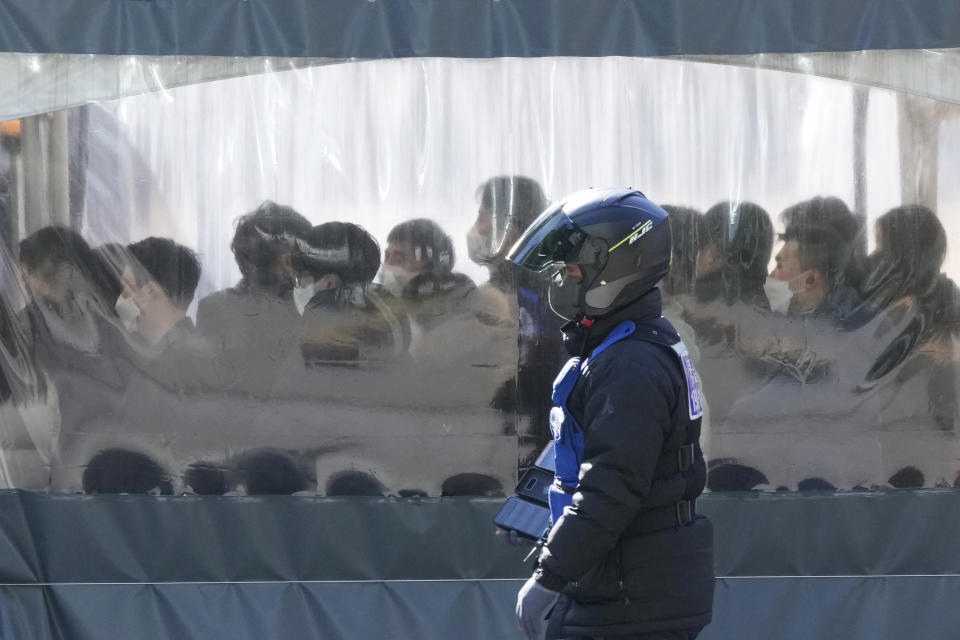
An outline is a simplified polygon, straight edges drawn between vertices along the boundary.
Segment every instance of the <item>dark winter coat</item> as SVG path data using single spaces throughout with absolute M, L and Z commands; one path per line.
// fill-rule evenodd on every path
M 712 524 L 700 516 L 692 524 L 649 530 L 650 514 L 667 512 L 680 500 L 695 498 L 704 488 L 706 471 L 699 445 L 695 446 L 694 464 L 686 471 L 668 470 L 671 456 L 700 425 L 689 418 L 685 378 L 679 360 L 668 345 L 680 340 L 667 321 L 660 318 L 661 302 L 659 291 L 655 289 L 632 305 L 593 324 L 583 338 L 582 353 L 588 354 L 610 330 L 625 320 L 633 320 L 639 329 L 628 339 L 621 340 L 598 355 L 577 383 L 567 403 L 572 415 L 583 428 L 585 445 L 574 502 L 552 530 L 539 558 L 538 581 L 548 588 L 562 589 L 564 594 L 551 617 L 551 634 L 604 636 L 702 627 L 711 620 L 713 587 Z M 663 344 L 635 338 L 652 324 Z M 567 333 L 568 341 L 576 343 L 575 330 Z

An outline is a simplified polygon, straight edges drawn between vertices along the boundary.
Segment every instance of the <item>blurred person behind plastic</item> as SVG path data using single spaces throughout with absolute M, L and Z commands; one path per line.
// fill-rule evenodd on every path
M 773 227 L 767 212 L 757 205 L 749 202 L 721 202 L 708 209 L 706 213 L 697 219 L 696 237 L 698 244 L 694 273 L 695 277 L 694 289 L 698 299 L 704 303 L 719 301 L 727 305 L 741 302 L 759 309 L 769 309 L 769 304 L 763 289 L 773 242 Z
M 59 414 L 55 387 L 50 384 L 36 359 L 30 336 L 23 329 L 6 298 L 7 291 L 0 287 L 0 488 L 16 488 L 38 491 L 46 490 L 49 478 L 49 466 L 51 451 L 59 429 Z
M 45 363 L 49 364 L 74 352 L 94 354 L 100 350 L 101 336 L 98 319 L 103 318 L 108 308 L 112 309 L 112 302 L 103 298 L 104 292 L 115 288 L 115 280 L 108 267 L 77 232 L 65 227 L 51 226 L 39 230 L 20 242 L 19 260 L 22 274 L 32 299 L 24 309 L 24 320 L 28 322 Z
M 679 301 L 682 297 L 691 293 L 695 280 L 697 249 L 697 231 L 702 212 L 692 208 L 673 205 L 662 205 L 662 209 L 667 212 L 671 232 L 672 258 L 670 271 L 661 286 L 663 297 L 663 315 L 669 319 L 687 347 L 694 362 L 699 362 L 700 356 L 693 327 L 683 319 L 683 304 Z
M 795 417 L 803 411 L 795 403 L 821 404 L 825 423 L 837 420 L 838 406 L 853 405 L 850 382 L 841 385 L 837 372 L 832 369 L 840 355 L 837 332 L 840 327 L 853 329 L 870 319 L 857 316 L 860 311 L 857 297 L 848 285 L 848 273 L 860 224 L 843 202 L 836 198 L 817 197 L 791 206 L 780 215 L 785 227 L 774 270 L 767 276 L 763 287 L 774 313 L 743 309 L 737 319 L 737 352 L 758 384 L 742 389 L 724 418 L 715 422 L 711 444 L 713 457 L 708 483 L 712 490 L 742 490 L 763 487 L 803 488 L 813 483 L 819 487 L 853 486 L 830 467 L 836 461 L 827 455 L 819 458 L 830 462 L 817 465 L 803 446 L 785 447 L 783 437 L 803 440 L 807 425 Z M 820 383 L 822 388 L 793 388 L 798 383 Z
M 704 215 L 696 209 L 673 205 L 661 205 L 662 209 L 667 212 L 671 235 L 671 260 L 670 271 L 660 286 L 663 298 L 662 307 L 662 315 L 669 320 L 686 346 L 694 365 L 699 367 L 701 356 L 694 327 L 683 318 L 684 307 L 680 300 L 689 295 L 693 286 L 696 266 L 698 221 Z M 700 442 L 705 460 L 710 458 L 711 414 L 706 395 L 701 395 L 703 415 L 701 421 L 701 437 Z
M 195 326 L 187 311 L 193 299 L 201 274 L 200 262 L 193 251 L 166 238 L 150 237 L 132 244 L 127 248 L 129 259 L 121 271 L 122 291 L 117 300 L 116 309 L 126 329 L 139 337 L 141 342 L 134 349 L 146 371 L 153 380 L 168 388 L 182 390 L 219 389 L 224 377 L 217 367 L 212 347 Z
M 769 275 L 765 288 L 767 292 L 776 291 L 777 305 L 773 310 L 791 315 L 810 314 L 831 319 L 843 330 L 854 329 L 866 323 L 872 315 L 862 305 L 860 298 L 852 285 L 857 279 L 852 273 L 862 224 L 839 198 L 831 197 L 817 197 L 789 207 L 780 215 L 786 226 L 780 237 L 784 244 L 775 257 L 776 266 Z
M 960 324 L 960 314 L 957 303 L 957 285 L 940 271 L 947 253 L 947 239 L 945 230 L 934 212 L 924 206 L 913 205 L 893 208 L 876 221 L 876 250 L 864 259 L 861 291 L 864 297 L 873 306 L 880 309 L 890 309 L 907 300 L 916 306 L 920 319 L 918 339 L 922 342 L 936 339 L 955 332 Z
M 862 224 L 839 198 L 832 197 L 816 197 L 788 207 L 780 216 L 786 228 L 779 238 L 783 243 L 775 257 L 775 266 L 768 275 L 764 287 L 772 306 L 773 316 L 746 315 L 739 320 L 743 330 L 738 333 L 738 351 L 757 365 L 757 371 L 764 376 L 785 375 L 800 382 L 818 382 L 830 378 L 829 369 L 836 360 L 834 350 L 828 346 L 841 339 L 840 334 L 856 330 L 876 318 L 876 311 L 863 303 L 853 285 L 857 280 L 855 259 L 862 236 Z
M 294 294 L 298 310 L 302 309 L 301 349 L 304 361 L 309 366 L 328 364 L 355 364 L 387 361 L 404 355 L 409 345 L 410 331 L 409 321 L 397 301 L 383 287 L 372 282 L 380 267 L 380 248 L 375 239 L 359 225 L 343 222 L 329 222 L 313 228 L 297 245 L 291 257 L 297 280 Z
M 112 346 L 116 360 L 120 360 L 125 379 L 122 391 L 101 405 L 97 413 L 63 430 L 54 462 L 52 483 L 54 490 L 83 491 L 89 493 L 171 493 L 178 484 L 175 469 L 179 461 L 168 444 L 182 438 L 172 437 L 185 424 L 214 424 L 198 417 L 196 398 L 222 386 L 211 348 L 185 313 L 194 296 L 202 269 L 194 252 L 166 238 L 152 237 L 124 246 L 109 244 L 96 250 L 119 276 L 120 290 L 115 302 L 116 322 L 123 327 L 124 339 Z
M 960 327 L 960 290 L 950 278 L 940 271 L 947 252 L 947 235 L 935 213 L 917 204 L 893 208 L 878 219 L 875 226 L 876 250 L 864 260 L 862 292 L 871 305 L 883 309 L 898 331 L 871 367 L 864 382 L 865 387 L 881 387 L 886 400 L 889 432 L 898 424 L 914 432 L 930 429 L 952 434 L 956 431 L 958 385 L 956 343 Z M 924 453 L 916 450 L 917 438 L 911 443 L 904 443 L 903 450 L 914 450 L 915 460 L 903 459 L 901 463 L 914 466 L 920 473 L 909 485 L 923 482 Z M 925 483 L 932 481 L 928 470 Z
M 105 299 L 106 292 L 116 291 L 117 280 L 107 263 L 93 251 L 79 234 L 67 228 L 54 226 L 41 229 L 20 242 L 19 264 L 32 299 L 20 313 L 20 320 L 31 337 L 39 362 L 57 388 L 63 429 L 74 428 L 102 414 L 122 398 L 129 376 L 123 336 L 113 311 L 114 301 Z
M 389 234 L 381 277 L 396 288 L 397 280 L 389 275 L 399 273 L 408 282 L 398 291 L 411 322 L 412 336 L 410 349 L 411 365 L 401 379 L 391 380 L 391 393 L 402 400 L 405 407 L 425 407 L 426 417 L 413 412 L 407 417 L 397 414 L 401 421 L 442 421 L 442 431 L 433 434 L 440 437 L 437 444 L 461 462 L 453 463 L 460 480 L 441 486 L 441 493 L 481 495 L 497 483 L 502 487 L 507 484 L 488 475 L 506 458 L 499 457 L 493 463 L 489 460 L 480 465 L 474 452 L 488 449 L 513 453 L 512 468 L 516 469 L 517 441 L 513 420 L 507 422 L 494 405 L 497 392 L 515 373 L 517 364 L 516 320 L 504 295 L 493 287 L 480 289 L 466 276 L 453 271 L 455 256 L 451 239 L 434 221 L 416 218 L 396 226 Z M 465 436 L 470 439 L 451 439 L 451 435 Z
M 491 288 L 479 289 L 468 276 L 453 271 L 455 256 L 452 240 L 434 221 L 422 217 L 399 224 L 390 231 L 381 272 L 381 281 L 388 291 L 402 299 L 412 322 L 413 335 L 410 351 L 415 360 L 429 367 L 453 365 L 480 367 L 494 367 L 504 362 L 496 358 L 497 352 L 489 350 L 491 338 L 500 343 L 512 326 L 509 302 L 503 294 Z
M 554 375 L 566 358 L 559 332 L 562 321 L 550 311 L 547 302 L 548 282 L 506 260 L 506 255 L 523 232 L 550 203 L 540 186 L 533 178 L 502 175 L 489 178 L 477 188 L 476 197 L 479 205 L 475 222 L 467 234 L 469 257 L 473 262 L 487 267 L 491 279 L 479 289 L 491 288 L 502 293 L 511 307 L 510 313 L 517 331 L 518 360 L 516 373 L 497 392 L 494 404 L 504 415 L 504 420 L 518 420 L 517 432 L 526 451 L 521 452 L 528 457 L 543 448 L 550 439 L 548 398 Z
M 704 214 L 690 208 L 667 206 L 672 233 L 675 237 L 670 275 L 664 284 L 665 301 L 663 313 L 674 322 L 678 332 L 688 345 L 704 382 L 705 404 L 709 409 L 703 424 L 703 448 L 706 456 L 713 457 L 713 435 L 716 425 L 722 424 L 735 399 L 756 383 L 756 377 L 750 366 L 740 358 L 737 349 L 737 336 L 744 330 L 741 324 L 743 317 L 770 310 L 763 288 L 773 242 L 773 228 L 769 216 L 764 209 L 750 202 L 722 202 L 713 206 Z
M 302 320 L 294 302 L 294 277 L 290 263 L 290 256 L 297 240 L 302 240 L 312 227 L 308 220 L 292 208 L 266 200 L 256 209 L 238 219 L 231 247 L 242 277 L 236 286 L 207 296 L 198 303 L 197 327 L 209 341 L 228 375 L 230 388 L 261 396 L 270 396 L 275 388 L 277 368 L 297 346 L 297 333 Z
M 21 326 L 35 348 L 38 362 L 47 374 L 50 390 L 55 393 L 59 420 L 49 429 L 40 428 L 35 439 L 37 448 L 52 466 L 56 464 L 64 434 L 75 432 L 99 421 L 122 403 L 130 381 L 130 366 L 125 351 L 125 341 L 113 310 L 113 301 L 106 298 L 118 290 L 119 281 L 107 262 L 90 248 L 86 241 L 76 232 L 64 227 L 51 226 L 41 229 L 20 242 L 20 270 L 32 298 L 20 313 Z
M 784 323 L 747 331 L 759 342 L 771 343 L 760 356 L 771 368 L 767 383 L 757 391 L 739 398 L 713 445 L 718 457 L 735 456 L 738 462 L 759 468 L 763 482 L 777 487 L 811 489 L 932 486 L 952 483 L 957 473 L 957 440 L 954 433 L 956 382 L 951 321 L 957 298 L 953 284 L 938 272 L 946 250 L 946 237 L 933 212 L 921 207 L 898 207 L 877 222 L 878 248 L 865 262 L 863 273 L 864 303 L 850 289 L 858 270 L 848 262 L 856 254 L 860 223 L 833 199 L 813 199 L 784 211 L 786 243 L 771 277 L 798 282 Z M 935 343 L 941 345 L 943 358 L 937 359 Z M 928 297 L 939 286 L 944 295 Z
M 699 370 L 705 382 L 706 394 L 711 410 L 711 427 L 722 422 L 735 398 L 756 381 L 754 372 L 739 357 L 736 344 L 742 318 L 758 311 L 769 311 L 769 306 L 763 288 L 773 243 L 773 228 L 768 213 L 758 205 L 747 202 L 720 202 L 701 215 L 688 214 L 692 228 L 685 230 L 678 226 L 677 231 L 686 236 L 685 242 L 678 243 L 678 249 L 688 253 L 679 257 L 682 267 L 671 285 L 670 312 L 677 315 L 678 307 L 682 308 L 682 316 L 695 335 L 700 354 Z M 687 285 L 692 290 L 691 294 L 683 293 Z M 696 251 L 691 259 L 689 252 L 694 246 Z

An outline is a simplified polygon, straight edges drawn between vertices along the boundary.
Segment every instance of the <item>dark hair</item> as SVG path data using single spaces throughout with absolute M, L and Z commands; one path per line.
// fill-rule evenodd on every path
M 325 492 L 327 496 L 383 496 L 387 489 L 376 477 L 369 473 L 352 470 L 345 470 L 333 474 L 327 479 Z
M 780 216 L 785 225 L 785 232 L 779 236 L 784 241 L 796 241 L 798 245 L 799 261 L 802 268 L 807 269 L 815 268 L 827 278 L 832 288 L 844 280 L 852 264 L 852 258 L 856 249 L 856 241 L 862 229 L 861 223 L 841 199 L 833 197 L 817 197 L 788 207 Z
M 671 232 L 672 263 L 666 286 L 667 293 L 676 294 L 688 292 L 694 279 L 696 262 L 697 246 L 697 234 L 698 220 L 704 215 L 699 211 L 693 208 L 671 205 L 664 205 L 660 207 L 668 213 L 668 220 Z
M 790 206 L 781 213 L 781 218 L 787 234 L 804 227 L 825 227 L 831 229 L 844 243 L 853 243 L 862 230 L 861 221 L 854 215 L 843 201 L 836 197 L 828 197 L 818 196 Z
M 943 225 L 932 210 L 920 205 L 905 205 L 890 210 L 877 219 L 876 226 L 879 233 L 882 252 L 903 271 L 911 275 L 916 283 L 922 286 L 927 282 L 936 278 L 946 257 L 947 239 Z
M 66 227 L 60 226 L 48 226 L 37 231 L 21 241 L 19 245 L 19 261 L 25 268 L 38 272 L 64 265 L 74 265 L 81 269 L 88 269 L 96 262 L 96 258 L 85 239 L 78 233 Z
M 500 497 L 505 495 L 502 483 L 497 479 L 485 474 L 473 473 L 462 473 L 447 478 L 442 482 L 441 491 L 441 496 L 477 496 Z
M 98 295 L 103 295 L 111 308 L 113 300 L 108 297 L 117 285 L 116 277 L 101 257 L 91 249 L 87 242 L 80 234 L 66 227 L 60 226 L 48 226 L 37 231 L 21 241 L 19 245 L 19 261 L 21 265 L 45 278 L 61 267 L 70 266 L 77 270 Z
M 257 209 L 238 219 L 231 248 L 243 277 L 254 285 L 267 284 L 271 279 L 270 273 L 277 259 L 286 252 L 290 251 L 296 239 L 303 239 L 313 226 L 307 219 L 291 207 L 279 205 L 269 200 L 263 202 Z
M 102 450 L 91 459 L 82 475 L 82 488 L 87 493 L 101 493 L 114 494 L 118 493 L 145 494 L 157 488 L 163 496 L 172 494 L 172 484 L 169 477 L 158 463 L 143 453 L 118 448 Z
M 329 273 L 334 273 L 340 277 L 344 284 L 363 284 L 372 282 L 380 267 L 380 248 L 375 238 L 359 225 L 347 222 L 329 222 L 316 226 L 306 234 L 302 242 L 298 243 L 293 255 L 293 265 L 298 270 L 306 270 L 316 277 Z
M 140 285 L 144 278 L 158 283 L 173 303 L 184 310 L 190 305 L 200 278 L 201 268 L 196 255 L 193 251 L 166 238 L 150 237 L 129 245 L 128 250 L 137 263 L 131 266 Z
M 922 299 L 930 297 L 938 287 L 942 288 L 940 270 L 946 254 L 947 240 L 944 228 L 931 209 L 918 205 L 906 205 L 892 209 L 876 220 L 876 226 L 880 240 L 878 250 L 864 259 L 861 295 L 878 309 L 884 309 L 901 297 L 909 295 Z M 948 299 L 941 300 L 936 304 L 949 304 L 951 317 L 957 317 L 951 294 Z M 935 302 L 927 298 L 926 303 Z
M 733 203 L 721 202 L 711 207 L 697 222 L 696 235 L 699 247 L 715 246 L 725 260 L 719 274 L 721 289 L 716 292 L 722 295 L 726 302 L 731 303 L 737 300 L 765 307 L 768 305 L 763 289 L 773 245 L 773 227 L 769 215 L 762 207 L 750 202 Z
M 453 244 L 451 239 L 436 222 L 423 218 L 406 221 L 396 226 L 389 232 L 387 243 L 405 243 L 411 246 L 421 266 L 421 273 L 444 274 L 451 272 L 455 261 L 455 254 Z
M 236 464 L 236 471 L 244 481 L 249 495 L 288 495 L 311 488 L 312 482 L 289 454 L 284 452 L 269 450 L 257 450 L 243 454 Z
M 833 230 L 825 227 L 802 227 L 791 229 L 779 236 L 785 242 L 796 241 L 798 249 L 798 260 L 802 270 L 815 269 L 826 278 L 831 288 L 839 283 L 846 259 L 843 255 L 844 244 Z
M 482 207 L 488 209 L 498 216 L 516 219 L 522 229 L 529 225 L 549 204 L 547 199 L 539 183 L 531 178 L 519 175 L 501 175 L 490 178 L 478 187 L 476 194 L 477 199 Z
M 221 465 L 203 461 L 199 461 L 191 464 L 184 474 L 183 482 L 197 495 L 222 495 L 229 490 L 230 473 Z

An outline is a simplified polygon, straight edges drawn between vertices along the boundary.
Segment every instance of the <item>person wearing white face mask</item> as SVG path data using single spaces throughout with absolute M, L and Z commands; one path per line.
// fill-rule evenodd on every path
M 195 252 L 166 238 L 150 237 L 127 246 L 125 255 L 117 256 L 125 262 L 119 265 L 122 290 L 114 307 L 124 328 L 131 334 L 127 341 L 129 348 L 123 353 L 145 377 L 136 381 L 134 394 L 144 392 L 143 382 L 148 381 L 168 390 L 193 391 L 222 388 L 228 375 L 216 361 L 212 346 L 198 330 L 187 313 L 199 281 L 201 268 Z
M 121 274 L 123 290 L 114 307 L 124 326 L 128 331 L 135 332 L 149 344 L 167 346 L 177 341 L 181 335 L 202 341 L 186 312 L 199 281 L 200 266 L 196 256 L 192 251 L 165 238 L 151 237 L 129 245 L 128 250 L 132 263 L 125 266 Z
M 323 276 L 318 280 L 314 280 L 313 275 L 299 275 L 296 279 L 293 291 L 293 300 L 296 307 L 301 316 L 304 315 L 307 306 L 317 293 L 342 286 L 342 282 L 336 274 L 327 274 Z
M 348 362 L 388 360 L 405 353 L 410 339 L 409 323 L 396 301 L 382 287 L 372 282 L 380 266 L 380 248 L 376 241 L 365 229 L 353 223 L 330 222 L 315 227 L 297 242 L 291 255 L 291 266 L 295 275 L 294 302 L 303 317 L 303 325 L 300 331 L 302 360 L 309 366 Z
M 381 284 L 396 297 L 403 297 L 408 286 L 416 278 L 420 275 L 419 281 L 431 279 L 443 279 L 452 276 L 452 269 L 455 258 L 454 248 L 450 237 L 432 220 L 422 218 L 407 221 L 398 225 L 392 229 L 388 236 L 383 263 L 379 276 Z M 415 297 L 415 291 L 407 292 Z
M 855 291 L 845 280 L 843 257 L 850 249 L 834 229 L 822 226 L 800 226 L 789 229 L 780 237 L 785 243 L 775 257 L 776 265 L 769 275 L 764 287 L 773 311 L 792 316 L 811 315 L 836 322 L 840 328 L 848 330 L 864 325 L 873 315 L 865 309 Z
M 804 269 L 801 265 L 799 243 L 795 240 L 788 240 L 775 257 L 776 266 L 769 275 L 764 285 L 764 290 L 770 303 L 771 310 L 778 313 L 794 315 L 811 311 L 821 304 L 826 295 L 825 279 L 818 269 Z
M 479 205 L 476 221 L 466 235 L 469 258 L 477 264 L 486 266 L 490 273 L 491 284 L 508 293 L 527 283 L 522 270 L 518 270 L 506 260 L 506 254 L 524 231 L 550 203 L 539 184 L 533 179 L 523 176 L 495 176 L 484 182 L 477 190 Z M 524 279 L 522 284 L 517 279 Z
M 479 288 L 468 276 L 453 271 L 455 256 L 453 241 L 436 222 L 422 218 L 403 222 L 392 229 L 388 235 L 380 281 L 394 296 L 401 300 L 410 319 L 412 336 L 409 352 L 414 362 L 421 366 L 424 375 L 436 375 L 436 383 L 451 389 L 455 387 L 467 394 L 470 402 L 480 402 L 489 406 L 493 393 L 516 368 L 516 319 L 502 293 L 489 287 Z
M 815 197 L 792 206 L 783 211 L 780 216 L 786 228 L 780 239 L 785 243 L 776 257 L 777 265 L 766 282 L 766 288 L 777 298 L 779 309 L 770 300 L 773 308 L 789 315 L 811 314 L 840 322 L 843 328 L 854 328 L 868 320 L 860 310 L 860 300 L 852 285 L 856 279 L 850 271 L 859 248 L 858 239 L 862 240 L 862 224 L 841 199 L 833 197 Z

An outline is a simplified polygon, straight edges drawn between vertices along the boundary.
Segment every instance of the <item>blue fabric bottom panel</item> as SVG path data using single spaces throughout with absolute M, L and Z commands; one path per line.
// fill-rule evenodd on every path
M 0 587 L 0 630 L 3 640 L 78 640 L 115 638 L 264 640 L 273 638 L 386 639 L 522 640 L 513 612 L 519 580 L 486 581 L 371 582 L 323 583 L 85 584 Z M 927 640 L 956 640 L 960 626 L 960 609 L 955 605 L 960 591 L 960 576 L 906 576 L 902 577 L 794 577 L 721 579 L 717 581 L 714 622 L 700 635 L 701 640 L 837 640 L 899 640 L 912 637 Z
M 770 640 L 903 640 L 909 638 L 929 640 L 948 640 L 960 637 L 960 611 L 955 604 L 960 594 L 960 576 L 872 576 L 832 577 L 792 577 L 720 579 L 716 584 L 714 621 L 697 640 Z

